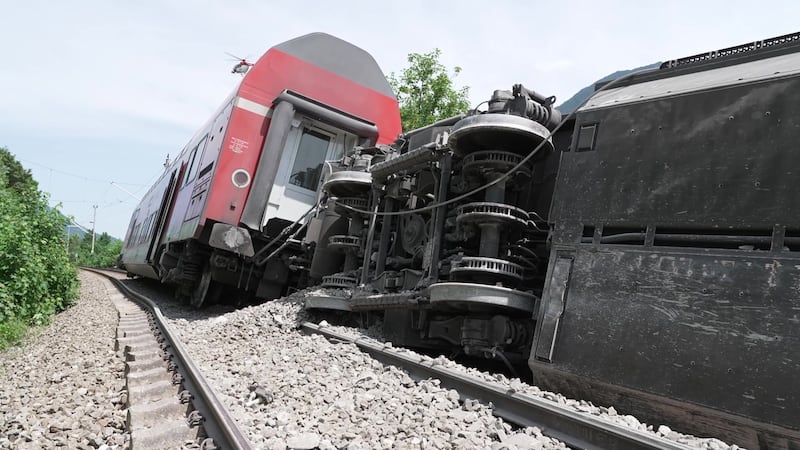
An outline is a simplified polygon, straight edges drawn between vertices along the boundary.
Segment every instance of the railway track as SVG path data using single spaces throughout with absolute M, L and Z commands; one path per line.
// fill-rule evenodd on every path
M 406 349 L 393 347 L 368 338 L 358 337 L 343 333 L 330 326 L 322 326 L 309 322 L 302 322 L 299 330 L 308 335 L 321 335 L 331 342 L 353 344 L 362 352 L 383 363 L 401 368 L 416 380 L 437 379 L 443 388 L 456 390 L 462 402 L 472 399 L 491 406 L 492 413 L 509 423 L 524 427 L 537 427 L 546 435 L 577 449 L 664 449 L 674 450 L 694 448 L 653 433 L 640 431 L 604 420 L 594 415 L 578 412 L 572 407 L 511 389 L 507 386 L 475 377 L 461 370 L 451 369 L 430 358 L 426 358 Z M 249 448 L 245 439 L 229 445 L 226 440 L 241 434 L 234 428 L 226 428 L 225 421 L 206 420 L 204 424 L 209 436 L 213 436 L 215 445 L 220 448 Z M 204 418 L 220 417 L 225 414 L 222 405 L 217 400 L 202 400 L 202 395 L 195 394 L 199 398 L 197 408 Z M 122 287 L 127 294 L 149 305 L 153 304 L 143 295 L 133 292 L 117 279 L 114 284 Z M 194 368 L 186 354 L 182 358 L 176 356 L 177 366 Z M 170 336 L 169 348 L 175 348 L 181 354 L 184 348 L 176 339 Z M 184 383 L 194 393 L 197 385 L 207 387 L 203 381 L 193 383 L 189 381 Z M 210 412 L 209 405 L 216 406 L 217 413 Z M 199 374 L 187 378 L 203 380 Z M 157 312 L 158 319 L 164 321 L 163 316 Z
M 129 289 L 109 272 L 118 274 L 117 271 L 86 269 L 109 279 L 120 293 L 111 295 L 111 299 L 119 313 L 116 349 L 124 352 L 126 363 L 126 381 L 128 393 L 127 426 L 131 434 L 131 449 L 166 448 L 180 447 L 188 441 L 199 441 L 201 449 L 237 449 L 246 450 L 254 448 L 216 396 L 194 363 L 183 345 L 168 325 L 158 306 L 150 299 Z
M 690 447 L 665 439 L 607 422 L 590 415 L 580 413 L 555 403 L 511 390 L 505 387 L 472 377 L 467 374 L 438 365 L 402 348 L 397 348 L 370 340 L 355 338 L 309 322 L 304 322 L 300 328 L 307 334 L 320 334 L 333 341 L 353 344 L 379 361 L 403 368 L 415 379 L 435 378 L 440 380 L 443 387 L 454 389 L 460 394 L 462 400 L 473 399 L 492 404 L 495 415 L 519 426 L 539 427 L 544 434 L 562 441 L 570 447 L 578 449 L 641 449 L 686 450 Z

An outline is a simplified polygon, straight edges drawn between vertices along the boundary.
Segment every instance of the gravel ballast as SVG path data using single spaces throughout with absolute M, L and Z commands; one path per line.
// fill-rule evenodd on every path
M 566 448 L 562 443 L 545 436 L 536 428 L 517 429 L 493 416 L 488 406 L 472 401 L 460 402 L 457 391 L 440 388 L 438 380 L 414 381 L 404 370 L 382 364 L 363 353 L 354 345 L 331 343 L 322 336 L 301 334 L 296 328 L 305 317 L 300 296 L 295 297 L 223 313 L 211 311 L 188 311 L 167 301 L 161 303 L 162 309 L 210 383 L 257 448 L 280 449 L 304 449 L 441 448 L 531 449 Z M 141 291 L 138 281 L 131 281 L 130 286 Z
M 125 431 L 124 386 L 123 362 L 114 351 L 114 338 L 117 322 L 116 310 L 108 299 L 109 282 L 96 275 L 80 272 L 81 285 L 80 296 L 75 305 L 54 317 L 51 324 L 45 328 L 32 331 L 20 346 L 11 348 L 0 354 L 0 448 L 33 449 L 62 447 L 67 448 L 85 448 L 118 449 L 127 448 L 129 436 Z
M 297 326 L 308 317 L 302 309 L 302 293 L 277 301 L 231 311 L 229 307 L 214 307 L 201 311 L 190 310 L 167 299 L 169 295 L 145 281 L 131 280 L 129 286 L 159 298 L 162 309 L 210 383 L 257 448 L 279 449 L 456 448 L 522 449 L 535 448 L 566 448 L 562 443 L 545 436 L 536 428 L 517 429 L 492 415 L 491 407 L 474 401 L 459 401 L 458 392 L 441 388 L 437 380 L 414 381 L 403 370 L 377 362 L 351 344 L 332 343 L 318 335 L 304 335 Z M 54 317 L 50 326 L 32 333 L 21 345 L 0 354 L 0 448 L 84 448 L 121 449 L 129 447 L 130 438 L 125 429 L 125 397 L 123 361 L 113 348 L 117 314 L 107 295 L 111 283 L 94 274 L 81 273 L 81 296 L 76 305 Z M 538 396 L 628 427 L 663 436 L 694 448 L 713 449 L 735 448 L 715 439 L 684 436 L 666 427 L 645 425 L 632 416 L 617 414 L 613 407 L 598 407 L 588 402 L 572 400 L 504 376 L 477 371 L 441 357 L 437 363 L 513 389 Z M 362 338 L 365 332 L 380 342 L 380 326 L 367 330 L 333 327 Z
M 480 380 L 500 385 L 512 392 L 525 394 L 538 397 L 568 407 L 577 412 L 598 417 L 606 421 L 645 433 L 650 433 L 692 448 L 712 450 L 742 450 L 738 445 L 730 445 L 716 438 L 699 437 L 676 432 L 666 425 L 660 425 L 654 426 L 643 422 L 631 415 L 618 413 L 613 406 L 597 406 L 588 401 L 572 399 L 561 394 L 543 390 L 536 386 L 524 382 L 516 378 L 509 378 L 502 374 L 489 373 L 470 367 L 466 367 L 448 358 L 441 356 L 435 358 L 406 349 L 405 353 L 416 355 L 427 364 L 439 366 L 460 371 Z M 362 340 L 386 344 L 388 342 L 380 336 L 381 324 L 375 324 L 368 329 L 329 325 L 323 321 L 319 325 L 324 326 L 343 335 Z
M 308 316 L 302 309 L 303 295 L 299 293 L 284 299 L 233 311 L 217 305 L 202 311 L 192 311 L 165 300 L 167 294 L 155 292 L 146 282 L 130 281 L 131 287 L 162 298 L 161 307 L 211 384 L 258 448 L 488 448 L 497 449 L 564 448 L 563 444 L 545 436 L 536 428 L 516 429 L 492 415 L 490 407 L 474 401 L 459 402 L 458 392 L 440 388 L 437 380 L 414 381 L 402 370 L 379 363 L 350 344 L 332 343 L 318 335 L 305 335 L 296 329 Z M 714 438 L 701 438 L 677 433 L 665 425 L 648 425 L 629 415 L 618 414 L 612 406 L 601 407 L 585 401 L 573 400 L 514 379 L 465 367 L 444 357 L 431 358 L 423 354 L 422 358 L 519 392 L 537 396 L 607 421 L 672 440 L 689 447 L 703 449 L 739 449 Z M 332 328 L 353 336 L 381 341 L 379 324 L 367 330 L 337 326 Z

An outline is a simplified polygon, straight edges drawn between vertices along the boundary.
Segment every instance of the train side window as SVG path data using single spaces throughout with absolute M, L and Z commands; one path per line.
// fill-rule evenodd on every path
M 191 171 L 191 167 L 193 166 L 196 155 L 196 148 L 191 151 L 187 160 L 187 167 L 185 173 L 184 180 L 183 184 L 184 186 L 188 184 L 192 175 Z
M 125 240 L 125 246 L 126 248 L 131 246 L 132 242 L 131 242 L 134 235 L 135 229 L 137 222 L 138 215 L 140 210 L 136 209 L 132 216 L 131 223 L 129 227 L 128 234 Z
M 207 140 L 207 135 L 203 137 L 203 138 L 193 150 L 189 158 L 188 163 L 188 167 L 186 175 L 185 180 L 184 186 L 193 180 L 197 172 L 198 167 L 202 159 L 203 151 L 205 147 Z
M 148 217 L 147 229 L 146 230 L 145 237 L 148 241 L 151 236 L 155 219 L 155 212 Z
M 206 174 L 211 171 L 214 163 L 213 161 L 207 165 L 199 172 L 198 177 L 199 178 L 201 178 Z
M 138 244 L 139 230 L 141 226 L 141 223 L 135 225 L 132 235 L 133 235 L 132 241 L 133 245 L 137 245 Z
M 302 133 L 289 180 L 291 184 L 316 192 L 325 160 L 333 137 L 318 131 L 306 128 Z

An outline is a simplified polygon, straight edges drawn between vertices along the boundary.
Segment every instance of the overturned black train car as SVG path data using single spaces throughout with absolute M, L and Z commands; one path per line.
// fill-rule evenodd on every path
M 689 431 L 703 433 L 715 426 L 715 433 L 751 448 L 800 448 L 800 194 L 800 35 L 796 34 L 664 63 L 658 70 L 638 74 L 594 96 L 576 113 L 570 146 L 561 149 L 559 169 L 548 218 L 552 235 L 543 295 L 536 313 L 537 324 L 529 361 L 535 379 L 542 384 L 659 417 L 679 417 Z
M 795 34 L 672 61 L 603 86 L 572 115 L 564 119 L 553 106 L 554 99 L 521 86 L 493 92 L 485 112 L 456 117 L 405 134 L 391 147 L 357 148 L 335 163 L 321 186 L 320 204 L 303 240 L 309 253 L 308 279 L 324 287 L 308 295 L 306 307 L 379 312 L 390 340 L 403 345 L 438 347 L 515 362 L 527 361 L 535 382 L 544 387 L 611 405 L 686 432 L 715 436 L 752 448 L 800 449 L 800 158 L 800 35 Z

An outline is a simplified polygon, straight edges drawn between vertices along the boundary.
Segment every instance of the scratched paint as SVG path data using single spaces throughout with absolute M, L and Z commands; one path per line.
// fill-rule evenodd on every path
M 789 255 L 777 259 L 774 254 L 737 250 L 685 249 L 655 253 L 650 249 L 627 246 L 587 246 L 575 249 L 573 272 L 569 279 L 563 319 L 554 350 L 554 363 L 560 368 L 595 379 L 705 405 L 747 417 L 758 415 L 778 423 L 785 423 L 789 414 L 800 415 L 800 390 L 794 381 L 800 377 L 800 360 L 796 357 L 800 342 L 800 292 L 795 281 L 800 280 L 800 263 Z M 788 398 L 778 406 L 765 399 Z

